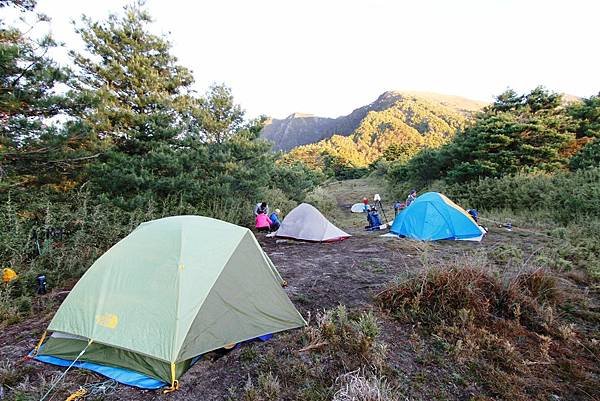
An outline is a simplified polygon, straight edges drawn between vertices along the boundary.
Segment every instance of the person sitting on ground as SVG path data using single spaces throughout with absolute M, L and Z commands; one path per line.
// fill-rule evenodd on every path
M 382 225 L 379 214 L 378 213 L 377 208 L 373 207 L 372 206 L 371 212 L 373 225 L 377 230 Z
M 364 227 L 368 230 L 379 230 L 381 225 L 380 217 L 379 216 L 376 208 L 375 207 L 371 207 L 371 208 L 367 215 L 367 220 L 370 226 Z
M 263 211 L 259 211 L 255 219 L 255 228 L 259 231 L 263 231 L 270 232 L 271 230 L 271 225 L 272 223 L 267 214 L 262 212 Z
M 405 206 L 408 207 L 417 197 L 417 191 L 414 189 L 412 189 L 409 194 L 405 203 Z
M 278 230 L 281 224 L 281 222 L 279 219 L 280 210 L 279 209 L 275 209 L 275 210 L 269 217 L 269 218 L 271 221 L 271 230 L 274 231 Z
M 267 215 L 268 215 L 269 211 L 268 203 L 263 201 L 256 204 L 254 211 L 254 215 L 256 216 L 261 212 Z

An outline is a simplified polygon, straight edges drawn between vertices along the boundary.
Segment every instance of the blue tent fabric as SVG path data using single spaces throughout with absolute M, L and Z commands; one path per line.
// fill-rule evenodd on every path
M 169 384 L 162 381 L 134 371 L 122 368 L 114 367 L 83 361 L 78 361 L 73 364 L 73 367 L 86 369 L 92 371 L 121 383 L 127 385 L 143 389 L 148 389 L 153 390 L 162 388 L 169 385 Z M 39 355 L 34 357 L 35 360 L 46 363 L 59 366 L 66 367 L 70 366 L 73 361 L 46 355 Z
M 390 231 L 394 234 L 419 240 L 428 241 L 450 239 L 467 239 L 481 237 L 482 231 L 472 217 L 456 204 L 442 194 L 435 192 L 429 192 L 420 196 L 414 201 L 401 213 L 395 219 Z

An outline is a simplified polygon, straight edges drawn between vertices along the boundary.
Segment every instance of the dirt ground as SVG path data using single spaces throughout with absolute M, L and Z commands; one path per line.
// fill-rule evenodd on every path
M 374 189 L 367 181 L 350 182 L 343 187 L 332 187 L 331 192 L 336 198 L 340 209 L 334 221 L 354 236 L 342 242 L 317 244 L 267 238 L 262 234 L 257 235 L 260 243 L 289 284 L 285 291 L 307 321 L 324 309 L 343 304 L 352 309 L 372 309 L 374 295 L 392 280 L 431 263 L 467 255 L 474 255 L 508 244 L 518 247 L 526 257 L 551 244 L 546 237 L 528 232 L 491 227 L 488 235 L 481 243 L 445 241 L 428 244 L 407 240 L 382 238 L 380 232 L 366 232 L 361 229 L 366 221 L 363 214 L 350 214 L 349 206 Z M 161 391 L 143 391 L 120 385 L 112 394 L 104 396 L 103 400 L 216 400 L 227 399 L 230 388 L 242 388 L 253 368 L 244 362 L 245 347 L 250 347 L 259 353 L 273 352 L 277 354 L 298 352 L 287 342 L 285 334 L 278 334 L 270 341 L 243 346 L 214 361 L 202 360 L 194 366 L 182 377 L 180 390 L 164 396 Z M 476 388 L 460 387 L 444 383 L 445 375 L 438 374 L 436 366 L 414 362 L 417 357 L 411 344 L 411 328 L 398 325 L 382 316 L 382 335 L 387 344 L 394 344 L 390 357 L 397 370 L 408 379 L 405 392 L 412 399 L 437 399 L 436 389 L 443 388 L 447 399 L 466 399 L 478 392 Z M 0 334 L 0 361 L 9 360 L 30 365 L 32 382 L 41 374 L 48 380 L 61 369 L 31 361 L 22 361 L 23 357 L 34 347 L 39 336 L 51 318 L 50 314 L 11 326 Z M 80 384 L 104 380 L 99 375 L 73 370 L 68 373 L 67 386 L 62 386 L 54 399 L 63 399 Z M 416 382 L 414 377 L 423 377 Z

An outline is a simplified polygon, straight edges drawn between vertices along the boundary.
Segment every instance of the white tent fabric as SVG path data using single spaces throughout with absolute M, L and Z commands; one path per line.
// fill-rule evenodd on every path
M 456 240 L 466 241 L 481 242 L 485 235 L 486 235 L 486 231 L 480 226 L 478 226 L 479 230 L 480 230 L 481 234 L 480 236 L 471 238 L 458 239 Z
M 277 237 L 291 238 L 301 240 L 320 242 L 328 242 L 342 240 L 351 236 L 338 228 L 330 222 L 313 206 L 306 203 L 302 203 L 291 211 L 283 220 L 280 227 L 276 233 Z
M 351 211 L 353 213 L 363 213 L 366 211 L 365 208 L 365 204 L 363 203 L 357 203 L 353 205 L 352 204 Z

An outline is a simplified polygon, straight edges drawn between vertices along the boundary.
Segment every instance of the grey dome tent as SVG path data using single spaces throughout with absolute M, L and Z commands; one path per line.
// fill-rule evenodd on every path
M 291 211 L 282 221 L 281 226 L 275 234 L 276 237 L 288 238 L 316 242 L 331 242 L 343 240 L 351 236 L 334 225 L 320 213 L 320 211 L 310 204 L 302 203 Z

